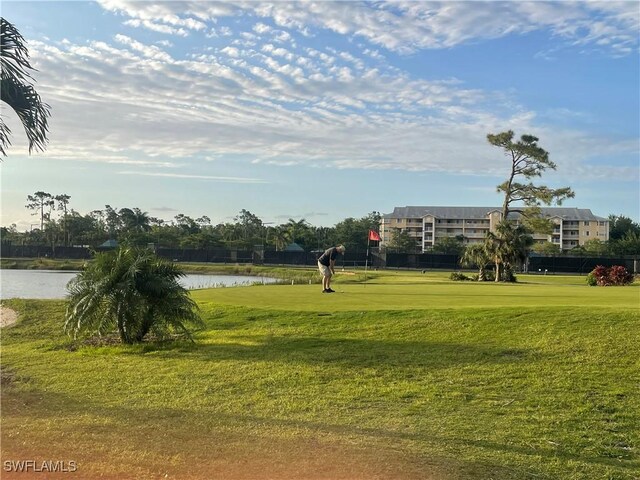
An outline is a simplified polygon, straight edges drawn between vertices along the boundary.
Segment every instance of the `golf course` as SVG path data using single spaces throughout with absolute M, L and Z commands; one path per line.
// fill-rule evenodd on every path
M 339 271 L 332 285 L 336 293 L 322 294 L 317 271 L 300 269 L 292 282 L 191 291 L 206 326 L 193 333 L 193 339 L 121 345 L 116 336 L 75 340 L 63 332 L 65 301 L 8 299 L 1 304 L 17 313 L 17 323 L 1 329 L 2 397 L 1 422 L 2 478 L 81 479 L 307 479 L 312 480 L 429 479 L 640 479 L 640 283 L 622 287 L 588 287 L 584 276 L 518 275 L 518 283 L 452 282 L 448 272 Z M 73 462 L 76 472 L 9 472 L 7 461 Z

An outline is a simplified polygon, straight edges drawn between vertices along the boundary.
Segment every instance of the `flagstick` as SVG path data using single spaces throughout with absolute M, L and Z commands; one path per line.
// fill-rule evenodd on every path
M 368 261 L 369 251 L 370 239 L 370 235 L 368 235 L 367 249 L 366 253 L 365 268 L 365 281 L 363 285 L 364 286 L 366 286 L 367 277 Z

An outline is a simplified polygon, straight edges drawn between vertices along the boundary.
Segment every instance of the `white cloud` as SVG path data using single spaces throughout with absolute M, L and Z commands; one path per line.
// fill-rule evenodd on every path
M 476 174 L 501 171 L 500 158 L 484 141 L 486 133 L 512 128 L 523 133 L 541 131 L 559 158 L 569 158 L 572 165 L 582 165 L 585 159 L 603 153 L 614 145 L 622 152 L 633 152 L 632 147 L 622 142 L 588 142 L 589 135 L 541 128 L 539 118 L 508 95 L 468 88 L 458 80 L 426 81 L 385 65 L 381 56 L 367 52 L 380 60 L 375 69 L 354 53 L 333 49 L 285 47 L 272 43 L 241 49 L 230 45 L 192 52 L 188 59 L 174 58 L 156 44 L 151 46 L 119 33 L 112 42 L 95 42 L 77 45 L 68 40 L 56 46 L 33 42 L 31 52 L 39 70 L 38 91 L 53 107 L 51 147 L 48 153 L 63 158 L 63 152 L 77 152 L 77 160 L 85 156 L 99 162 L 141 162 L 146 167 L 170 168 L 179 159 L 192 165 L 199 158 L 221 158 L 227 155 L 248 155 L 263 163 L 282 165 L 333 165 L 343 168 L 426 170 Z M 423 4 L 397 4 L 395 9 L 417 18 L 426 15 Z M 185 2 L 189 14 L 203 21 L 212 12 Z M 448 14 L 453 19 L 459 7 L 453 5 Z M 347 3 L 339 7 L 346 11 L 354 7 Z M 193 5 L 202 15 L 189 10 Z M 383 9 L 379 14 L 395 15 Z M 139 9 L 138 3 L 127 5 Z M 324 2 L 315 9 L 326 8 Z
M 186 32 L 182 29 L 199 31 L 204 30 L 208 27 L 204 22 L 191 17 L 189 12 L 185 15 L 181 12 L 179 6 L 169 3 L 162 3 L 140 2 L 136 5 L 136 2 L 127 0 L 100 0 L 100 4 L 106 9 L 113 11 L 122 13 L 131 17 L 139 22 L 133 26 L 144 26 L 152 30 L 164 33 L 177 33 L 182 35 Z M 201 18 L 208 19 L 208 15 L 201 15 Z
M 272 28 L 262 23 L 256 23 L 258 24 L 254 25 L 253 30 L 257 33 L 261 35 L 265 33 L 268 33 L 272 31 Z
M 132 49 L 141 53 L 146 57 L 152 59 L 167 62 L 171 62 L 172 60 L 171 56 L 158 47 L 153 45 L 145 45 L 125 35 L 117 34 L 115 40 L 132 48 Z
M 166 34 L 183 36 L 184 37 L 188 35 L 188 31 L 182 28 L 177 28 L 157 23 L 148 20 L 132 19 L 124 22 L 125 25 L 135 27 L 143 27 L 153 31 Z
M 231 57 L 238 57 L 240 56 L 240 52 L 237 48 L 231 47 L 226 47 L 222 49 L 221 52 Z
M 256 178 L 232 177 L 191 174 L 166 173 L 160 172 L 133 171 L 120 171 L 119 174 L 126 175 L 151 176 L 156 177 L 161 177 L 181 179 L 211 180 L 215 182 L 226 183 L 255 184 L 266 183 L 264 180 Z
M 424 2 L 399 1 L 387 2 L 297 2 L 287 1 L 272 3 L 251 2 L 219 3 L 193 1 L 156 3 L 127 0 L 98 0 L 103 8 L 122 13 L 140 21 L 140 25 L 156 29 L 159 24 L 194 31 L 206 29 L 205 22 L 246 12 L 269 19 L 278 26 L 297 31 L 304 35 L 311 35 L 311 29 L 328 29 L 341 35 L 356 37 L 377 46 L 390 50 L 407 53 L 422 49 L 445 48 L 467 43 L 543 30 L 577 45 L 594 45 L 620 55 L 638 50 L 640 24 L 640 10 L 634 1 L 608 2 L 600 1 L 578 2 L 547 2 L 537 1 L 477 2 L 472 9 L 469 2 L 442 1 Z M 255 32 L 266 33 L 270 27 L 260 21 L 254 27 Z

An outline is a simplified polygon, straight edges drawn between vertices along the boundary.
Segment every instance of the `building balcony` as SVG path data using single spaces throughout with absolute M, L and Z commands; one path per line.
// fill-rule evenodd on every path
M 485 238 L 486 234 L 487 233 L 483 232 L 481 233 L 464 233 L 464 235 L 466 238 L 473 239 L 481 239 Z
M 489 221 L 484 222 L 472 221 L 465 221 L 464 224 L 467 227 L 473 227 L 480 228 L 485 227 L 483 228 L 488 228 L 490 224 Z

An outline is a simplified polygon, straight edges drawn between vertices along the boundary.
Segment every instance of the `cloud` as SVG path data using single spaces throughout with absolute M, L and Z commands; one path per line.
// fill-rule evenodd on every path
M 264 180 L 255 178 L 235 177 L 215 176 L 209 175 L 187 174 L 139 171 L 121 171 L 117 174 L 126 175 L 151 176 L 156 177 L 161 177 L 177 179 L 188 179 L 207 180 L 211 180 L 215 182 L 224 183 L 255 184 L 268 183 Z
M 117 34 L 115 40 L 130 47 L 134 50 L 141 53 L 144 57 L 165 62 L 171 62 L 172 60 L 171 56 L 158 47 L 153 45 L 145 45 L 125 35 Z
M 183 15 L 175 12 L 180 10 L 170 3 L 159 3 L 143 2 L 145 4 L 135 5 L 136 2 L 115 0 L 99 0 L 102 7 L 108 10 L 116 12 L 132 17 L 135 21 L 127 23 L 132 26 L 143 26 L 155 31 L 163 33 L 185 35 L 187 30 L 193 30 L 197 31 L 204 30 L 208 27 L 201 19 L 209 19 L 209 15 L 200 13 L 197 15 Z M 208 10 L 212 12 L 215 10 Z
M 509 94 L 467 88 L 459 79 L 423 80 L 386 64 L 383 57 L 376 55 L 375 69 L 371 64 L 372 51 L 360 53 L 291 42 L 284 47 L 268 36 L 279 32 L 260 22 L 259 33 L 269 37 L 253 46 L 231 46 L 229 39 L 215 39 L 215 46 L 192 49 L 187 57 L 165 51 L 166 43 L 145 43 L 124 34 L 116 34 L 111 40 L 78 44 L 67 40 L 54 45 L 31 41 L 31 54 L 38 71 L 38 91 L 53 107 L 50 149 L 46 153 L 52 157 L 110 163 L 129 162 L 151 168 L 170 168 L 187 163 L 194 166 L 208 158 L 242 155 L 259 164 L 284 167 L 293 165 L 332 166 L 343 169 L 384 169 L 503 175 L 501 157 L 484 141 L 486 134 L 507 129 L 538 134 L 559 159 L 568 158 L 574 166 L 614 148 L 621 152 L 635 153 L 634 147 L 623 140 L 600 139 L 597 143 L 587 134 L 541 127 L 540 116 L 522 106 Z M 185 14 L 202 22 L 214 22 L 214 15 L 230 15 L 242 8 L 258 11 L 253 2 L 236 6 L 193 3 L 163 4 L 159 11 L 151 4 L 108 1 L 104 3 L 150 21 L 169 15 L 166 23 L 192 29 L 198 24 L 178 20 Z M 428 17 L 423 3 L 380 4 L 379 13 L 397 17 L 403 12 L 411 18 Z M 429 15 L 447 15 L 456 26 L 458 5 L 446 3 Z M 545 19 L 567 7 L 554 5 L 535 13 Z M 366 7 L 346 3 L 337 6 L 344 14 Z M 311 7 L 306 4 L 292 23 L 297 25 Z M 332 11 L 322 2 L 313 7 L 319 13 Z M 264 14 L 289 5 L 277 3 L 271 9 L 264 7 Z M 622 7 L 609 14 L 622 15 Z M 177 5 L 184 5 L 179 15 Z
M 520 35 L 536 31 L 545 31 L 576 46 L 589 45 L 617 55 L 627 55 L 638 51 L 640 23 L 640 12 L 635 2 L 553 2 L 531 1 L 526 2 L 504 1 L 484 2 L 476 4 L 477 8 L 469 8 L 470 2 L 442 1 L 426 2 L 397 1 L 389 2 L 295 2 L 291 1 L 271 3 L 252 2 L 218 3 L 192 1 L 160 3 L 138 2 L 131 0 L 98 0 L 104 8 L 139 20 L 139 25 L 158 30 L 159 25 L 196 31 L 206 28 L 205 22 L 214 22 L 218 19 L 248 13 L 262 19 L 268 19 L 276 25 L 308 36 L 315 30 L 329 30 L 343 36 L 361 39 L 375 46 L 402 53 L 409 53 L 424 49 L 440 49 L 513 35 Z M 259 21 L 253 28 L 257 34 L 267 33 L 271 27 Z
M 184 37 L 188 36 L 188 31 L 182 28 L 177 28 L 166 25 L 155 23 L 148 20 L 132 19 L 124 22 L 125 25 L 133 27 L 143 27 L 153 31 L 165 34 L 176 35 Z
M 124 170 L 117 173 L 120 175 L 137 175 L 147 177 L 159 177 L 180 179 L 193 180 L 211 180 L 218 183 L 248 183 L 252 184 L 261 183 L 267 183 L 266 181 L 258 178 L 234 177 L 224 177 L 213 175 L 201 175 L 181 173 L 151 172 L 130 170 Z

